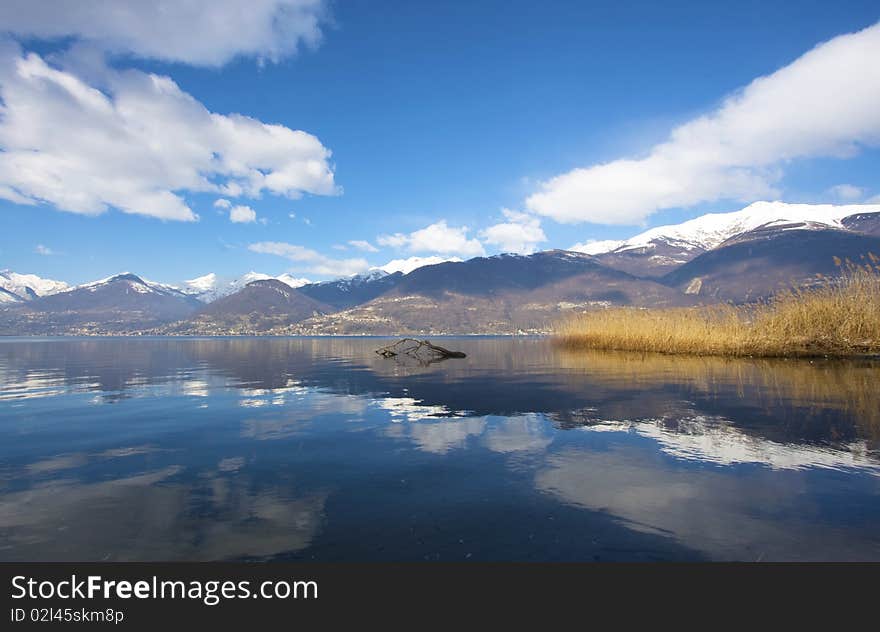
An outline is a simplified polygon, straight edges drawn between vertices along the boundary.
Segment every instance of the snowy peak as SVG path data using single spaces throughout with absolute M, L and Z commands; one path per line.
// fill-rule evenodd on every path
M 45 279 L 33 274 L 22 274 L 7 270 L 0 270 L 0 288 L 6 292 L 0 292 L 0 302 L 4 303 L 30 300 L 64 291 L 70 288 L 67 283 L 51 279 Z
M 296 294 L 292 290 L 290 286 L 276 278 L 269 278 L 252 281 L 245 286 L 245 288 L 262 288 L 268 291 L 277 293 L 286 301 L 291 301 Z
M 274 278 L 280 281 L 293 288 L 298 288 L 310 283 L 309 279 L 298 277 L 294 277 L 290 274 L 284 273 Z
M 143 280 L 133 273 L 127 272 L 122 272 L 111 276 L 75 286 L 73 290 L 87 289 L 92 290 L 107 285 L 116 281 L 120 281 L 143 284 Z
M 317 283 L 314 285 L 331 286 L 331 285 L 343 290 L 354 288 L 380 279 L 386 277 L 389 273 L 381 269 L 375 269 L 367 273 Z
M 419 268 L 431 265 L 435 265 L 447 262 L 461 262 L 462 260 L 458 257 L 451 257 L 445 256 L 432 255 L 428 256 L 413 256 L 403 259 L 396 259 L 392 260 L 380 267 L 371 269 L 371 273 L 379 271 L 388 274 L 393 274 L 397 272 L 407 274 Z
M 268 280 L 275 279 L 293 288 L 297 288 L 309 283 L 308 279 L 295 277 L 286 273 L 277 276 L 251 271 L 239 277 L 232 279 L 221 279 L 216 273 L 211 273 L 185 281 L 184 292 L 195 297 L 202 302 L 207 303 L 235 293 L 254 281 Z
M 614 251 L 627 243 L 625 241 L 617 240 L 594 240 L 574 245 L 571 250 L 585 254 L 592 255 L 602 254 Z
M 208 273 L 208 274 L 185 281 L 185 287 L 195 293 L 201 293 L 208 292 L 217 286 L 217 275 L 214 273 Z
M 344 309 L 364 303 L 391 289 L 403 276 L 403 272 L 397 271 L 390 274 L 380 269 L 374 269 L 367 273 L 339 279 L 305 285 L 299 288 L 302 293 L 325 305 L 333 306 L 338 309 Z
M 623 241 L 590 242 L 573 246 L 574 250 L 594 255 L 624 252 L 630 250 L 655 248 L 658 243 L 664 243 L 688 250 L 711 250 L 731 238 L 772 223 L 791 224 L 804 224 L 799 228 L 845 228 L 843 220 L 853 215 L 876 213 L 880 212 L 880 204 L 867 205 L 795 204 L 762 201 L 754 203 L 736 212 L 707 214 L 680 224 L 656 227 Z
M 232 325 L 240 328 L 244 322 L 246 327 L 260 328 L 277 325 L 281 326 L 310 317 L 317 313 L 325 313 L 328 308 L 276 278 L 252 280 L 238 291 L 223 297 L 201 308 L 195 316 L 196 320 L 203 323 L 209 323 L 210 327 Z
M 181 297 L 186 297 L 190 295 L 173 286 L 148 280 L 130 272 L 122 272 L 106 278 L 77 286 L 68 292 L 83 290 L 93 293 L 108 287 L 124 287 L 127 291 L 142 294 L 153 294 L 162 296 Z
M 738 211 L 727 213 L 711 213 L 679 224 L 656 227 L 628 239 L 619 241 L 613 240 L 588 242 L 575 245 L 570 249 L 593 256 L 603 265 L 645 278 L 659 278 L 702 255 L 734 241 L 745 241 L 757 236 L 785 230 L 839 230 L 870 234 L 880 234 L 880 205 L 832 205 L 790 204 L 782 202 L 756 202 Z
M 832 205 L 790 204 L 782 202 L 756 202 L 739 211 L 730 213 L 708 214 L 678 225 L 658 227 L 626 241 L 626 247 L 635 247 L 644 246 L 656 239 L 684 243 L 707 250 L 713 249 L 731 237 L 753 230 L 772 222 L 787 223 L 808 223 L 821 226 L 842 227 L 841 220 L 848 216 L 862 212 L 873 212 L 880 211 L 880 204 L 870 207 L 863 205 Z

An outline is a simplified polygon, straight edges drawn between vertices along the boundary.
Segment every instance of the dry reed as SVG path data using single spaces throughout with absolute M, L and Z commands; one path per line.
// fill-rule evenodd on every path
M 555 328 L 556 341 L 566 348 L 573 348 L 706 355 L 771 357 L 840 356 L 880 353 L 880 259 L 872 255 L 861 265 L 849 263 L 842 265 L 842 275 L 832 278 L 819 277 L 813 285 L 779 293 L 764 303 L 737 306 L 728 304 L 691 308 L 658 309 L 614 308 L 583 313 L 562 322 Z

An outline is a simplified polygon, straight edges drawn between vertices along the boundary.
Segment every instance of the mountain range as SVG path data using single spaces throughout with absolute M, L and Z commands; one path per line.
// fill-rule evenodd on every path
M 584 243 L 567 250 L 551 250 L 528 255 L 505 254 L 423 266 L 404 274 L 374 270 L 368 274 L 312 284 L 286 274 L 277 277 L 253 272 L 225 282 L 212 273 L 175 286 L 153 282 L 128 272 L 79 286 L 3 270 L 0 274 L 0 335 L 130 333 L 183 334 L 349 334 L 526 333 L 547 331 L 556 318 L 576 311 L 622 305 L 641 307 L 687 306 L 722 301 L 739 303 L 765 299 L 780 289 L 809 285 L 821 277 L 837 275 L 845 262 L 864 263 L 880 252 L 880 205 L 829 206 L 759 202 L 732 213 L 709 214 L 681 224 L 655 228 L 627 240 Z
M 220 279 L 214 272 L 186 281 L 180 289 L 186 293 L 190 294 L 205 303 L 209 303 L 240 290 L 253 281 L 271 279 L 276 279 L 291 287 L 296 288 L 309 283 L 308 279 L 294 277 L 288 274 L 283 274 L 276 277 L 267 274 L 251 271 L 239 277 L 232 279 Z
M 10 303 L 29 300 L 48 295 L 68 290 L 70 286 L 64 282 L 47 279 L 31 274 L 21 274 L 8 270 L 0 270 L 0 302 Z
M 739 211 L 707 214 L 679 224 L 656 227 L 623 241 L 602 241 L 575 245 L 571 249 L 596 256 L 599 261 L 610 267 L 627 271 L 640 276 L 661 277 L 704 253 L 722 246 L 730 239 L 747 234 L 756 229 L 774 224 L 803 225 L 819 230 L 836 228 L 880 236 L 880 205 L 837 205 L 793 204 L 763 201 L 754 203 Z

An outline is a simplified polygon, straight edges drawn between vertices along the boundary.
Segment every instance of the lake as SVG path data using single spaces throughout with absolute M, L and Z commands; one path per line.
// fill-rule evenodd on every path
M 369 338 L 151 338 L 0 339 L 0 560 L 444 560 L 750 560 L 880 560 L 880 361 L 741 360 L 560 351 L 544 338 L 437 338 L 438 344 L 467 352 L 469 357 L 428 364 L 379 358 L 373 350 L 386 342 Z

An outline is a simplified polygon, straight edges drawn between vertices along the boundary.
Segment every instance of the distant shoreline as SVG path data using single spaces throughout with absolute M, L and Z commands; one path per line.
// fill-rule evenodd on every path
M 513 334 L 507 333 L 427 333 L 415 334 L 405 333 L 375 334 L 262 334 L 258 333 L 238 334 L 150 334 L 128 333 L 84 334 L 0 334 L 0 341 L 8 341 L 24 339 L 56 340 L 61 339 L 98 339 L 102 338 L 117 339 L 129 338 L 134 339 L 163 339 L 167 338 L 184 339 L 234 339 L 257 338 L 290 339 L 313 338 L 365 338 L 388 339 L 398 338 L 403 336 L 421 338 L 548 338 L 552 336 L 551 332 L 543 333 Z

